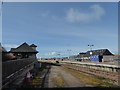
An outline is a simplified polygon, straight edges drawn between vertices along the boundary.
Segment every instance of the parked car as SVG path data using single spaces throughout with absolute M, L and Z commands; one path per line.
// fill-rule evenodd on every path
M 56 61 L 56 63 L 59 63 L 59 61 Z

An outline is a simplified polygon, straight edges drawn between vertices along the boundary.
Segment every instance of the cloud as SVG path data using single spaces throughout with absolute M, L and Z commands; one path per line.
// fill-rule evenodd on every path
M 20 45 L 12 44 L 4 44 L 3 47 L 8 48 L 15 48 L 19 46 Z
M 90 7 L 91 11 L 87 12 L 80 11 L 76 9 L 72 8 L 71 8 L 66 12 L 66 16 L 65 19 L 69 22 L 90 22 L 94 20 L 100 20 L 103 15 L 105 14 L 105 11 L 101 6 L 97 5 L 93 5 Z
M 50 52 L 42 55 L 43 56 L 56 56 L 60 55 L 60 53 L 54 52 Z

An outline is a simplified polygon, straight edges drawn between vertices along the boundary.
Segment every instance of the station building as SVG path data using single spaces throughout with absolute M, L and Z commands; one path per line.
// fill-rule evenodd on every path
M 99 50 L 94 50 L 80 53 L 78 55 L 74 56 L 74 60 L 81 61 L 94 61 L 101 62 L 112 61 L 114 55 L 107 49 L 97 49 Z
M 15 54 L 13 55 L 17 57 L 17 59 L 28 58 L 36 58 L 36 55 L 38 52 L 36 49 L 37 46 L 33 44 L 32 45 L 28 45 L 26 42 L 16 48 L 10 48 L 12 49 L 8 52 Z

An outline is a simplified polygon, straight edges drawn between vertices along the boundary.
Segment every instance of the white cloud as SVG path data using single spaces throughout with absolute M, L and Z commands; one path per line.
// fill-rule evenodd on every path
M 12 44 L 4 44 L 3 47 L 8 48 L 15 48 L 19 46 L 20 45 Z
M 60 55 L 60 53 L 54 52 L 50 52 L 42 55 L 43 56 L 56 56 Z
M 76 9 L 72 8 L 69 9 L 66 13 L 66 17 L 65 17 L 67 21 L 72 22 L 90 22 L 94 20 L 98 20 L 102 18 L 101 17 L 105 14 L 105 11 L 101 6 L 97 5 L 93 5 L 90 7 L 91 11 L 87 12 L 80 11 Z

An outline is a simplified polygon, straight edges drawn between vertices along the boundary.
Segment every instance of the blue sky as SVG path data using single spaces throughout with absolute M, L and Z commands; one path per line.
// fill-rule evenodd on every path
M 19 3 L 11 2 L 7 2 L 3 4 L 2 25 L 2 43 L 4 47 L 8 50 L 13 47 L 16 47 L 25 42 L 29 44 L 33 43 L 37 45 L 37 49 L 39 52 L 38 57 L 55 57 L 58 52 L 62 55 L 60 56 L 65 56 L 77 54 L 80 52 L 85 52 L 89 50 L 91 49 L 86 45 L 90 44 L 94 44 L 93 50 L 94 49 L 102 49 L 106 48 L 110 50 L 113 53 L 117 53 L 118 49 L 118 9 L 117 2 L 112 3 L 108 2 L 98 3 L 100 2 L 76 2 L 78 3 L 68 2 L 44 2 L 25 2 L 17 2 Z M 72 50 L 69 53 L 68 50 Z

